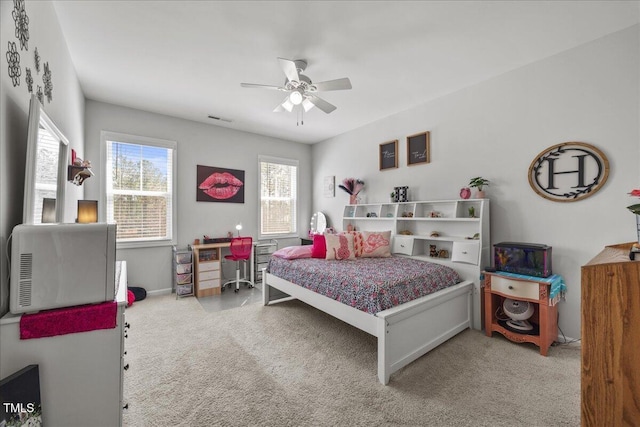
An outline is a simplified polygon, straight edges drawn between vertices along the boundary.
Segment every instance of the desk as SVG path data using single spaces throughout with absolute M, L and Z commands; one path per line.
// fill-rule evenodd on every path
M 221 261 L 222 257 L 221 252 L 223 248 L 230 248 L 230 242 L 223 242 L 221 243 L 201 244 L 192 246 L 194 257 L 194 277 L 195 293 L 196 297 L 202 297 L 214 295 L 218 295 L 221 293 L 222 265 Z M 254 247 L 253 244 L 249 261 L 251 266 L 253 266 L 254 258 Z M 250 281 L 254 284 L 254 272 L 253 268 L 249 268 L 250 272 Z

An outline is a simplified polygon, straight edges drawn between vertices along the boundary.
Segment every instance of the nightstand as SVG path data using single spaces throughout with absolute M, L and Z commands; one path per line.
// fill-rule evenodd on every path
M 560 282 L 564 288 L 561 276 L 555 275 L 545 278 L 541 278 L 498 272 L 484 272 L 484 315 L 486 335 L 490 337 L 494 331 L 500 333 L 508 339 L 517 343 L 528 342 L 537 345 L 540 349 L 540 354 L 546 356 L 549 348 L 558 336 L 557 318 L 558 314 L 556 304 L 560 297 L 560 292 L 554 289 L 554 294 L 552 299 L 552 286 Z M 534 312 L 529 322 L 538 328 L 537 334 L 531 334 L 516 332 L 504 326 L 496 315 L 496 311 L 501 309 L 503 303 L 506 298 L 534 303 Z

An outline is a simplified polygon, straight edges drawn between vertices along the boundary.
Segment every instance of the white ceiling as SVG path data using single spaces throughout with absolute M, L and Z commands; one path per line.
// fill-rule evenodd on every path
M 55 8 L 86 98 L 304 143 L 315 143 L 460 89 L 638 23 L 640 10 L 638 1 L 426 1 L 420 2 L 352 1 L 54 1 Z M 309 65 L 305 73 L 315 82 L 349 77 L 354 89 L 319 93 L 322 98 L 338 107 L 329 115 L 315 108 L 305 114 L 303 126 L 296 126 L 297 114 L 271 112 L 285 98 L 283 92 L 239 87 L 241 82 L 281 86 L 286 81 L 276 58 L 306 59 Z M 213 122 L 208 115 L 231 119 L 231 123 Z

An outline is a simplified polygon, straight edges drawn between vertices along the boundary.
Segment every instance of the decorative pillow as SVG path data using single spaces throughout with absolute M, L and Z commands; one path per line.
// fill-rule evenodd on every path
M 326 244 L 326 259 L 330 260 L 333 259 L 340 260 L 355 259 L 355 254 L 353 242 L 354 242 L 354 237 L 350 234 L 341 233 L 339 234 L 325 234 Z
M 391 256 L 390 247 L 391 231 L 377 232 L 362 231 L 363 245 L 363 250 L 362 257 L 387 257 Z
M 283 248 L 276 251 L 271 255 L 289 260 L 303 258 L 311 258 L 312 254 L 312 246 L 307 245 L 305 246 L 292 246 Z
M 319 258 L 326 259 L 326 242 L 324 234 L 314 234 L 313 237 L 312 254 L 312 258 Z
M 348 231 L 344 233 L 347 234 L 352 234 L 354 237 L 354 246 L 355 256 L 358 257 L 362 256 L 363 250 L 363 242 L 362 233 L 359 231 Z

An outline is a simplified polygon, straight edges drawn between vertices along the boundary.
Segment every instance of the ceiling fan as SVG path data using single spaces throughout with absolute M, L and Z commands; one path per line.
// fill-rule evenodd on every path
M 268 89 L 288 92 L 287 97 L 272 111 L 277 112 L 287 111 L 292 112 L 295 106 L 301 105 L 305 113 L 315 106 L 324 112 L 328 114 L 338 108 L 316 95 L 316 92 L 338 90 L 347 90 L 352 88 L 350 80 L 347 78 L 338 79 L 315 83 L 313 83 L 309 77 L 301 73 L 307 68 L 307 62 L 304 60 L 290 60 L 282 58 L 278 58 L 281 67 L 286 77 L 285 82 L 283 86 L 275 86 L 246 83 L 241 83 L 241 87 Z

